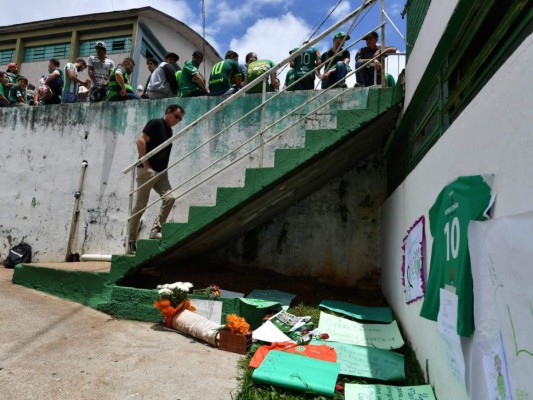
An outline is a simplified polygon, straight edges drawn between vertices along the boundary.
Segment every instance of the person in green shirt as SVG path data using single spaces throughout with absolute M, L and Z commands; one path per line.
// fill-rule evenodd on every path
M 7 95 L 9 91 L 9 87 L 7 86 L 9 82 L 8 76 L 6 72 L 0 72 L 0 107 L 8 107 L 9 105 L 9 101 L 6 95 Z
M 247 84 L 248 84 L 260 76 L 274 67 L 275 65 L 272 60 L 263 59 L 258 61 L 256 53 L 251 52 L 247 54 L 246 58 L 246 62 L 248 66 L 247 78 L 246 79 Z M 279 81 L 276 76 L 276 71 L 269 71 L 270 79 L 270 84 L 267 83 L 267 91 L 274 91 L 278 90 L 279 86 Z M 263 87 L 262 83 L 258 83 L 248 90 L 248 93 L 261 93 Z
M 289 91 L 293 91 L 296 90 L 295 85 L 291 85 L 296 81 L 297 78 L 296 69 L 294 68 L 295 64 L 294 60 L 293 60 L 289 62 L 290 68 L 286 75 L 285 80 L 284 87 L 283 85 L 283 90 Z
M 296 74 L 295 81 L 305 76 L 302 80 L 296 83 L 294 90 L 314 90 L 315 77 L 318 73 L 321 62 L 320 53 L 315 47 L 311 47 L 294 59 L 294 66 Z M 289 54 L 295 53 L 298 49 L 297 47 L 289 52 Z M 310 71 L 315 71 L 311 73 Z
M 192 59 L 186 61 L 183 67 L 181 76 L 179 82 L 179 97 L 194 97 L 206 95 L 209 93 L 205 83 L 205 81 L 198 69 L 203 60 L 203 54 L 199 51 L 195 51 L 192 55 Z
M 28 83 L 28 79 L 23 76 L 19 76 L 16 85 L 12 86 L 9 93 L 8 98 L 10 105 L 15 106 L 29 106 L 26 101 L 26 90 Z
M 129 81 L 129 76 L 133 71 L 135 64 L 132 58 L 127 57 L 117 67 L 113 69 L 110 75 L 108 87 L 109 89 L 107 96 L 107 101 L 118 101 L 140 99 L 140 97 L 136 95 Z
M 229 50 L 225 56 L 225 60 L 221 61 L 213 66 L 209 81 L 209 88 L 211 96 L 229 95 L 235 93 L 241 86 L 241 71 L 238 62 L 238 55 L 235 51 Z

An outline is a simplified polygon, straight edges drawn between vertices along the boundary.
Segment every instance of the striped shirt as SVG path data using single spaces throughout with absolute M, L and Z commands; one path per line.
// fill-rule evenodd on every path
M 71 80 L 70 75 L 69 77 L 68 70 L 69 70 L 73 71 L 75 76 L 77 77 L 77 71 L 76 66 L 72 63 L 67 63 L 64 68 L 64 84 L 63 91 L 68 93 L 72 93 L 77 95 L 79 87 L 79 83 L 76 81 Z
M 100 83 L 104 84 L 108 81 L 110 73 L 115 67 L 114 63 L 111 59 L 107 58 L 103 62 L 96 56 L 90 56 L 88 60 L 87 65 L 89 68 L 92 67 L 94 68 L 94 75 L 96 83 Z

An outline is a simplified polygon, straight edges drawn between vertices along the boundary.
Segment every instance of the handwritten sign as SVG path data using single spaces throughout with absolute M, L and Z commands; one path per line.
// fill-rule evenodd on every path
M 340 365 L 340 374 L 361 377 L 365 377 L 387 381 L 388 380 L 401 380 L 405 379 L 404 364 L 404 359 L 403 355 L 387 350 L 341 343 L 329 341 L 327 345 L 334 348 L 337 355 L 337 361 Z M 312 340 L 310 344 L 320 344 L 324 342 L 320 340 Z
M 331 341 L 370 347 L 376 347 L 382 349 L 393 349 L 400 348 L 404 343 L 396 321 L 389 324 L 364 324 L 349 320 L 329 314 L 321 312 L 318 330 L 322 333 L 327 333 Z
M 352 384 L 345 384 L 345 400 L 436 400 L 432 389 L 430 385 L 410 386 L 404 386 L 374 385 Z
M 402 247 L 404 251 L 402 270 L 402 281 L 404 286 L 406 297 L 406 303 L 410 303 L 424 296 L 425 290 L 424 271 L 425 249 L 425 242 L 424 217 L 422 215 L 408 231 L 407 235 L 404 237 Z
M 388 307 L 374 307 L 362 306 L 342 301 L 332 300 L 325 300 L 320 303 L 319 307 L 328 309 L 334 312 L 346 315 L 357 319 L 389 323 L 393 321 L 392 310 Z

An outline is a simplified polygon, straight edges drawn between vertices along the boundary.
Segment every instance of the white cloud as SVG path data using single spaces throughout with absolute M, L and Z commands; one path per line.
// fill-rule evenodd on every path
M 348 15 L 349 13 L 353 11 L 353 9 L 350 3 L 350 2 L 346 0 L 339 4 L 339 6 L 333 12 L 330 17 L 334 21 L 340 20 L 341 19 Z M 328 12 L 329 13 L 334 6 L 332 6 Z

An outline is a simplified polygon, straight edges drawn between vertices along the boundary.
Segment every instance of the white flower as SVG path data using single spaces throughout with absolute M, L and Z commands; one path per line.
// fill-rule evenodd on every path
M 193 286 L 193 284 L 189 282 L 176 282 L 178 289 L 183 290 L 181 291 L 188 292 Z
M 171 296 L 172 294 L 172 290 L 168 288 L 164 288 L 164 287 L 158 290 L 159 295 L 162 296 Z

